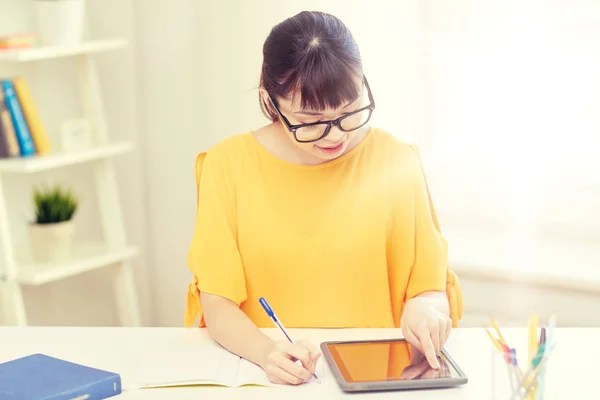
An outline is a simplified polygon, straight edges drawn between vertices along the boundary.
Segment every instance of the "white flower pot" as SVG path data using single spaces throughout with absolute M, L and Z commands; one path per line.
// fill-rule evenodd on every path
M 41 45 L 51 46 L 58 45 L 71 45 L 81 43 L 84 38 L 85 20 L 86 0 L 33 0 L 37 29 L 39 36 L 39 41 Z
M 32 250 L 34 261 L 42 263 L 53 263 L 67 260 L 71 255 L 74 232 L 74 222 L 72 220 L 53 224 L 30 224 L 29 230 Z

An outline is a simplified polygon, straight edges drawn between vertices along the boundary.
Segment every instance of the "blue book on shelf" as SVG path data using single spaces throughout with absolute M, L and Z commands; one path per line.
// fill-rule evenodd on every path
M 18 98 L 12 81 L 8 80 L 3 80 L 1 83 L 4 94 L 6 106 L 10 114 L 21 152 L 21 156 L 28 156 L 35 155 L 36 151 L 35 144 L 32 137 L 25 117 Z
M 106 399 L 121 393 L 121 377 L 117 374 L 92 368 L 41 354 L 34 354 L 0 364 L 0 400 L 73 400 L 77 399 L 94 400 Z

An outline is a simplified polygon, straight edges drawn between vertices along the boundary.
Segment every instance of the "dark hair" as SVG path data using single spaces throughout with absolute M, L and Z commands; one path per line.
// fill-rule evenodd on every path
M 270 95 L 273 99 L 287 97 L 292 93 L 300 92 L 302 108 L 317 110 L 328 108 L 337 108 L 346 102 L 354 100 L 359 96 L 362 85 L 362 64 L 358 46 L 349 30 L 337 17 L 326 13 L 304 11 L 281 22 L 272 29 L 263 46 L 263 62 L 260 80 L 260 84 Z M 272 106 L 266 104 L 259 95 L 261 109 L 265 115 L 273 121 L 277 121 L 278 115 Z

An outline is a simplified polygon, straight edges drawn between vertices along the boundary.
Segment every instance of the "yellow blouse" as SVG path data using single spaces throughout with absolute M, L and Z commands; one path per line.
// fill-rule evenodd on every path
M 200 299 L 200 291 L 225 297 L 236 303 L 260 327 L 273 327 L 272 322 L 259 304 L 259 298 L 265 297 L 285 327 L 339 328 L 344 327 L 399 327 L 405 302 L 425 291 L 447 291 L 454 327 L 462 315 L 462 295 L 457 278 L 447 265 L 447 244 L 441 234 L 416 147 L 402 142 L 383 130 L 371 128 L 367 136 L 358 146 L 339 158 L 323 164 L 306 166 L 289 163 L 271 154 L 249 132 L 226 139 L 196 158 L 196 174 L 198 193 L 195 232 L 189 249 L 188 262 L 193 278 L 188 290 L 185 325 L 192 326 L 199 315 L 199 326 L 205 326 Z

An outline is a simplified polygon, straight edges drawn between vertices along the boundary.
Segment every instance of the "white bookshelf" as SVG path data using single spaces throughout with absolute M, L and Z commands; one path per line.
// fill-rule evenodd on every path
M 113 142 L 110 138 L 104 113 L 100 84 L 93 55 L 103 52 L 121 49 L 127 45 L 126 39 L 116 39 L 91 41 L 71 46 L 38 47 L 18 50 L 0 50 L 0 71 L 3 63 L 39 63 L 38 68 L 43 68 L 46 60 L 71 57 L 78 67 L 79 86 L 85 118 L 92 123 L 95 147 L 75 152 L 64 152 L 56 149 L 47 154 L 5 159 L 0 159 L 0 264 L 3 268 L 0 273 L 0 299 L 4 299 L 4 314 L 1 323 L 5 325 L 29 325 L 22 287 L 43 285 L 65 279 L 76 279 L 80 275 L 103 268 L 113 267 L 115 292 L 121 324 L 125 326 L 141 326 L 139 309 L 131 262 L 140 250 L 128 244 L 120 202 L 120 196 L 113 162 L 114 156 L 120 156 L 135 150 L 134 142 Z M 31 174 L 63 168 L 77 168 L 85 164 L 91 164 L 94 171 L 95 188 L 99 207 L 98 219 L 103 231 L 103 241 L 99 243 L 75 243 L 74 249 L 69 258 L 57 263 L 35 263 L 28 249 L 17 251 L 14 247 L 8 216 L 10 212 L 5 198 L 8 191 L 5 176 L 19 174 Z M 37 104 L 37 108 L 43 108 L 45 104 Z
M 26 49 L 4 50 L 0 50 L 0 62 L 25 62 L 36 61 L 82 55 L 90 55 L 96 53 L 124 48 L 128 43 L 122 39 L 106 39 L 87 42 L 81 44 L 70 46 L 59 46 L 35 47 Z
M 31 259 L 29 253 L 24 253 L 17 257 L 17 265 L 18 273 L 16 277 L 17 282 L 23 285 L 41 285 L 76 276 L 91 271 L 113 265 L 130 260 L 138 254 L 138 249 L 133 246 L 129 246 L 118 249 L 109 249 L 103 243 L 87 242 L 77 243 L 70 258 L 59 263 L 37 263 Z
M 133 151 L 134 147 L 132 143 L 125 142 L 98 146 L 87 150 L 68 152 L 54 152 L 39 156 L 4 159 L 0 159 L 0 173 L 30 173 L 43 171 L 85 163 L 107 158 Z

